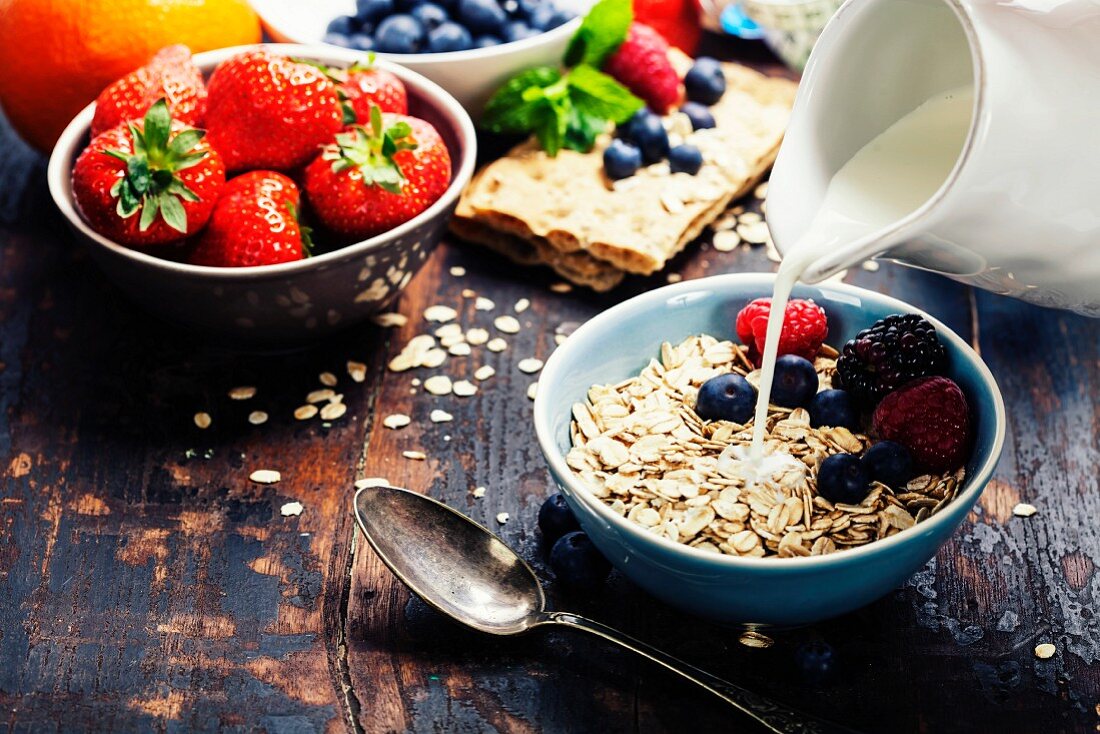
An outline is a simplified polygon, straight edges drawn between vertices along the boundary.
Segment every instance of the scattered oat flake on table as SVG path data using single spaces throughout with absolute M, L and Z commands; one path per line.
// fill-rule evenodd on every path
M 869 272 L 874 272 L 878 271 L 880 267 L 880 263 L 874 260 L 867 260 L 862 263 L 862 269 Z
M 473 375 L 476 380 L 483 381 L 492 377 L 495 373 L 495 369 L 490 365 L 484 365 L 475 370 Z
M 228 397 L 233 400 L 247 400 L 252 398 L 256 395 L 257 389 L 252 386 L 239 386 L 233 388 L 228 391 Z
M 752 211 L 748 211 L 739 216 L 739 221 L 741 224 L 754 225 L 761 222 L 762 218 L 760 214 Z
M 326 371 L 321 373 L 320 373 L 318 378 L 322 385 L 329 387 L 335 387 L 338 383 L 338 379 L 334 373 Z
M 1040 659 L 1049 659 L 1055 655 L 1057 651 L 1055 645 L 1048 643 L 1043 643 L 1036 646 L 1034 650 L 1035 656 Z
M 347 371 L 353 382 L 360 383 L 365 382 L 366 372 L 366 365 L 363 363 L 352 361 L 347 361 Z
M 467 288 L 461 291 L 462 297 L 467 298 L 473 298 L 477 296 L 476 291 L 471 289 Z
M 741 237 L 735 230 L 727 230 L 718 232 L 713 235 L 712 243 L 715 250 L 721 252 L 730 252 L 735 250 L 741 243 Z
M 435 338 L 429 334 L 422 334 L 414 337 L 402 348 L 401 352 L 388 362 L 388 369 L 395 372 L 401 372 L 423 365 L 424 358 L 435 346 Z
M 494 326 L 501 332 L 509 334 L 514 334 L 519 332 L 521 327 L 519 321 L 512 316 L 508 315 L 503 315 L 494 319 Z
M 555 334 L 554 337 L 555 344 L 558 346 L 564 344 L 568 337 L 563 334 Z
M 383 477 L 367 477 L 369 478 L 358 479 L 354 484 L 355 488 L 362 489 L 373 487 L 390 486 L 389 480 Z
M 510 517 L 509 513 L 505 512 L 501 512 L 496 515 L 496 521 L 500 524 L 505 524 L 509 521 Z
M 502 338 L 497 337 L 490 340 L 486 345 L 487 349 L 492 352 L 497 353 L 503 352 L 507 347 L 507 342 Z
M 436 375 L 426 379 L 423 384 L 424 390 L 433 395 L 440 396 L 451 394 L 453 387 L 451 379 L 445 375 Z
M 452 276 L 457 277 L 462 277 L 466 275 L 466 269 L 461 266 L 452 266 L 449 271 Z
M 250 480 L 256 483 L 265 484 L 271 484 L 279 482 L 281 479 L 281 475 L 278 471 L 266 469 L 260 469 L 252 472 L 249 477 Z
M 463 342 L 459 342 L 452 345 L 448 348 L 448 353 L 453 356 L 469 356 L 472 351 L 470 344 Z
M 475 301 L 475 309 L 479 311 L 489 311 L 495 309 L 495 302 L 488 298 L 484 297 L 477 297 Z
M 739 636 L 739 642 L 746 647 L 764 649 L 771 647 L 774 643 L 773 639 L 760 633 L 753 631 L 748 631 Z
M 396 327 L 402 327 L 406 325 L 408 320 L 407 316 L 399 313 L 380 313 L 371 318 L 376 325 L 389 328 Z
M 454 394 L 459 397 L 467 397 L 472 396 L 477 393 L 478 389 L 477 386 L 467 380 L 462 380 L 454 383 L 453 388 Z
M 438 423 L 449 422 L 453 420 L 453 416 L 449 413 L 439 409 L 435 409 L 430 414 L 430 420 L 434 423 Z
M 444 323 L 455 319 L 457 315 L 457 311 L 450 307 L 442 305 L 434 305 L 425 309 L 423 313 L 424 319 L 430 322 Z
M 757 186 L 754 190 L 753 194 L 755 198 L 760 199 L 765 199 L 767 195 L 769 186 L 769 182 L 765 181 Z
M 529 299 L 525 298 L 522 298 L 516 302 L 513 308 L 517 314 L 522 313 L 530 307 L 531 303 Z
M 767 226 L 764 222 L 760 221 L 746 224 L 742 222 L 735 231 L 738 236 L 743 240 L 751 244 L 763 244 L 768 240 L 769 234 Z
M 342 417 L 347 411 L 347 406 L 341 402 L 333 402 L 324 406 L 320 411 L 320 416 L 322 420 L 329 421 L 336 420 Z
M 471 493 L 474 498 L 482 498 L 486 495 L 487 488 L 483 486 L 478 486 L 473 489 Z
M 402 454 L 405 458 L 412 460 L 416 460 L 421 461 L 427 458 L 425 453 L 420 451 L 403 451 Z
M 441 339 L 453 338 L 457 336 L 460 337 L 463 335 L 463 330 L 461 325 L 456 323 L 448 323 L 439 327 L 433 332 L 435 336 Z
M 672 283 L 678 283 L 682 281 L 683 277 L 681 274 L 673 272 L 668 274 L 667 278 L 667 282 Z
M 1015 505 L 1012 511 L 1015 516 L 1022 517 L 1029 517 L 1037 513 L 1037 508 L 1031 504 L 1025 503 L 1020 503 Z
M 563 294 L 571 292 L 574 288 L 571 284 L 564 282 L 556 282 L 548 286 L 550 290 L 555 293 Z
M 423 355 L 421 362 L 421 366 L 432 368 L 438 367 L 446 361 L 447 357 L 447 353 L 444 349 L 434 348 Z
M 267 413 L 263 411 L 252 411 L 248 417 L 248 421 L 253 425 L 260 425 L 267 422 L 269 417 Z
M 331 388 L 324 388 L 309 392 L 306 397 L 306 403 L 316 403 L 328 401 L 334 397 L 335 393 Z
M 535 400 L 537 394 L 538 386 L 538 382 L 534 382 L 529 385 L 527 389 L 527 397 L 531 400 Z
M 476 346 L 484 344 L 489 341 L 490 336 L 487 330 L 480 328 L 472 328 L 466 332 L 465 337 L 467 342 L 472 345 Z
M 293 516 L 300 516 L 304 508 L 300 502 L 294 501 L 282 505 L 280 509 L 282 516 L 286 517 Z
M 194 424 L 201 429 L 208 429 L 212 423 L 212 418 L 207 412 L 197 412 L 193 418 Z
M 399 429 L 409 425 L 411 423 L 411 419 L 408 415 L 400 414 L 392 414 L 385 417 L 382 422 L 385 427 L 391 429 Z
M 520 360 L 517 366 L 520 371 L 528 374 L 532 374 L 539 371 L 543 366 L 543 361 L 537 358 L 527 358 Z
M 294 417 L 298 420 L 307 420 L 312 418 L 318 414 L 319 410 L 315 404 L 307 404 L 299 407 L 294 411 Z

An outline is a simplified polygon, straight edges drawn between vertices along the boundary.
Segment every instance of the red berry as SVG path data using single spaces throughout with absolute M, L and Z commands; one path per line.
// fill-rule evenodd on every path
M 828 326 L 825 310 L 811 300 L 791 299 L 786 306 L 777 355 L 795 354 L 813 362 L 828 334 Z M 750 356 L 758 365 L 765 346 L 767 326 L 772 300 L 764 296 L 751 302 L 739 312 L 736 321 L 736 330 L 739 338 L 750 350 Z
M 914 380 L 885 396 L 874 411 L 873 428 L 878 437 L 897 442 L 908 448 L 915 462 L 925 471 L 940 472 L 956 469 L 966 461 L 971 441 L 969 411 L 964 394 L 956 383 L 945 377 L 926 377 Z
M 115 242 L 137 247 L 145 247 L 178 241 L 199 231 L 210 217 L 225 181 L 225 168 L 219 155 L 203 137 L 203 132 L 172 120 L 163 99 L 152 106 L 143 120 L 120 125 L 95 137 L 77 159 L 73 167 L 72 184 L 74 199 L 82 215 L 92 229 Z
M 408 109 L 406 88 L 399 78 L 388 71 L 371 67 L 354 66 L 346 71 L 346 77 L 337 85 L 345 113 L 345 123 L 359 122 L 365 124 L 369 122 L 371 105 L 376 105 L 384 112 L 407 114 Z
M 312 210 L 323 225 L 338 234 L 353 238 L 365 238 L 387 231 L 413 218 L 439 199 L 451 183 L 451 163 L 448 150 L 439 134 L 429 122 L 412 117 L 380 112 L 375 108 L 369 125 L 356 125 L 335 136 L 335 141 L 305 169 L 304 187 Z
M 142 118 L 154 103 L 160 99 L 165 99 L 173 119 L 188 125 L 200 125 L 206 109 L 207 95 L 201 72 L 191 59 L 191 50 L 182 44 L 162 48 L 147 64 L 109 85 L 96 99 L 95 113 L 91 125 L 91 133 L 93 137 L 125 122 Z
M 626 86 L 636 95 L 644 100 L 654 111 L 663 114 L 680 102 L 683 96 L 682 83 L 668 57 L 669 44 L 655 29 L 640 23 L 632 23 L 626 39 L 614 54 L 604 62 L 604 71 Z
M 342 116 L 335 84 L 322 69 L 259 49 L 234 56 L 220 64 L 211 76 L 208 86 L 208 107 L 205 120 L 211 143 L 221 154 L 229 171 L 265 169 L 288 171 L 307 164 L 342 126 Z
M 208 225 L 199 238 L 188 260 L 193 264 L 223 267 L 247 267 L 300 260 L 303 256 L 303 232 L 296 217 L 301 203 L 299 190 L 292 180 L 279 173 L 270 171 L 253 171 L 230 180 L 225 186 Z
M 635 19 L 655 29 L 672 45 L 693 56 L 702 32 L 696 0 L 633 0 Z

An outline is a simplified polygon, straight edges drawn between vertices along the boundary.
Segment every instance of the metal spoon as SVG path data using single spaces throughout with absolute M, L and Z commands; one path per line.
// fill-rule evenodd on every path
M 551 624 L 583 630 L 638 653 L 711 692 L 777 734 L 840 734 L 851 730 L 809 717 L 709 674 L 603 624 L 572 613 L 547 611 L 543 591 L 533 571 L 517 554 L 491 532 L 455 510 L 435 500 L 409 490 L 390 487 L 370 487 L 357 491 L 354 502 L 356 518 L 369 543 L 389 569 L 423 601 L 456 621 L 483 632 L 498 635 L 513 635 Z

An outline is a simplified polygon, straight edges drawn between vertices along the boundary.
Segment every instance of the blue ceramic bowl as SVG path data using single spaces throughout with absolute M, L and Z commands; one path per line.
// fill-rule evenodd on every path
M 960 384 L 970 403 L 976 439 L 965 482 L 956 499 L 934 516 L 889 538 L 826 556 L 790 558 L 739 558 L 700 551 L 656 536 L 618 515 L 588 492 L 564 460 L 570 446 L 571 405 L 584 401 L 588 388 L 595 383 L 613 383 L 634 375 L 658 354 L 662 341 L 677 343 L 692 334 L 704 333 L 730 339 L 736 313 L 752 298 L 770 295 L 774 277 L 769 274 L 732 274 L 680 283 L 640 295 L 604 312 L 579 328 L 549 359 L 541 375 L 535 407 L 535 430 L 551 471 L 581 525 L 602 553 L 626 576 L 653 595 L 682 610 L 721 622 L 781 626 L 805 624 L 851 611 L 888 593 L 922 567 L 961 523 L 985 487 L 1000 456 L 1005 430 L 1005 412 L 1001 395 L 986 365 L 961 338 L 929 315 L 950 355 L 950 376 Z M 839 345 L 876 320 L 896 312 L 920 312 L 912 306 L 880 294 L 842 284 L 796 287 L 795 297 L 812 298 L 826 309 L 829 319 L 829 344 Z

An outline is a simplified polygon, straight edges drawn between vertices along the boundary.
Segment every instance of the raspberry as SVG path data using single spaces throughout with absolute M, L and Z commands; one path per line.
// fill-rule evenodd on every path
M 811 300 L 793 299 L 788 301 L 784 315 L 784 322 L 779 342 L 778 355 L 795 354 L 813 362 L 828 333 L 827 319 L 824 310 Z M 758 366 L 765 346 L 766 333 L 772 300 L 766 297 L 754 300 L 740 311 L 736 320 L 736 331 L 741 341 L 750 348 L 750 357 Z
M 680 79 L 668 58 L 669 44 L 657 31 L 641 23 L 632 23 L 626 39 L 619 48 L 604 64 L 604 71 L 626 86 L 636 95 L 644 100 L 654 111 L 664 114 L 682 99 L 682 87 Z
M 961 388 L 949 378 L 936 376 L 919 378 L 886 395 L 875 410 L 873 416 L 873 430 L 880 438 L 897 442 L 906 447 L 919 467 L 927 472 L 943 472 L 957 468 L 965 462 L 970 445 L 970 432 L 969 409 Z
M 934 327 L 919 314 L 895 314 L 878 321 L 845 344 L 836 365 L 841 386 L 848 391 L 860 402 L 868 407 L 872 406 L 887 393 L 916 378 L 944 374 L 947 358 L 946 351 L 939 340 Z

